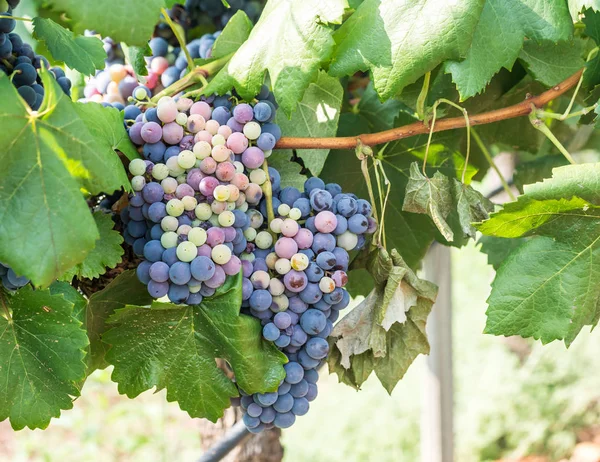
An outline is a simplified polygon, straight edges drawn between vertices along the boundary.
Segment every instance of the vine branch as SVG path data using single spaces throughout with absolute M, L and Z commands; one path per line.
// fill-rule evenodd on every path
M 275 149 L 355 149 L 359 141 L 364 145 L 373 146 L 418 135 L 429 133 L 430 129 L 425 123 L 420 121 L 408 125 L 376 133 L 345 137 L 312 138 L 308 137 L 282 137 L 276 145 Z M 536 110 L 560 96 L 577 85 L 584 69 L 582 69 L 555 86 L 539 95 L 528 98 L 520 103 L 503 108 L 474 115 L 469 117 L 470 126 L 482 125 L 513 118 L 527 116 L 532 112 L 532 105 Z M 433 131 L 438 132 L 466 127 L 466 121 L 464 117 L 456 117 L 448 118 L 437 121 Z

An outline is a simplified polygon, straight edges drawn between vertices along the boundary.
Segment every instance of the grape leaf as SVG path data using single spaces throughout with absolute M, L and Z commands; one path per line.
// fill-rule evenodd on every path
M 84 350 L 88 343 L 87 337 L 79 322 L 72 317 L 73 304 L 58 295 L 51 295 L 48 290 L 34 290 L 29 286 L 25 286 L 10 297 L 0 294 L 0 301 L 7 311 L 9 309 L 13 312 L 9 319 L 0 316 L 0 420 L 10 419 L 12 427 L 16 430 L 24 428 L 46 428 L 52 417 L 59 417 L 61 410 L 72 409 L 72 398 L 80 395 L 75 383 L 85 377 Z
M 526 41 L 518 57 L 524 64 L 529 73 L 538 81 L 547 86 L 552 86 L 559 83 L 582 68 L 586 62 L 582 57 L 585 41 L 578 39 L 571 42 L 563 42 L 555 43 L 546 41 L 541 43 L 537 43 L 532 40 Z
M 291 150 L 274 150 L 272 154 L 268 159 L 268 166 L 276 169 L 279 173 L 281 177 L 281 188 L 289 187 L 295 187 L 303 192 L 304 183 L 307 179 L 306 175 L 301 173 L 302 168 L 300 164 L 292 160 Z
M 330 0 L 326 2 L 315 0 L 290 0 L 283 2 L 276 0 L 269 0 L 258 22 L 243 45 L 239 48 L 226 66 L 214 77 L 205 90 L 206 94 L 225 94 L 235 87 L 243 99 L 251 99 L 259 92 L 267 70 L 269 74 L 275 96 L 282 109 L 289 116 L 303 96 L 310 83 L 317 80 L 320 64 L 328 60 L 334 48 L 331 25 L 340 23 L 347 4 L 346 0 Z
M 372 132 L 382 131 L 393 128 L 396 120 L 400 112 L 409 110 L 406 106 L 398 100 L 392 98 L 382 103 L 379 99 L 371 81 L 363 93 L 357 108 L 358 113 L 366 119 Z
M 596 11 L 600 11 L 600 0 L 568 0 L 568 4 L 572 17 L 574 21 L 579 21 L 579 14 L 585 9 L 590 8 Z
M 96 37 L 92 37 L 78 36 L 50 19 L 38 17 L 34 17 L 32 22 L 33 26 L 33 34 L 36 39 L 44 41 L 49 51 L 56 60 L 61 61 L 70 67 L 77 70 L 85 75 L 93 75 L 96 69 L 104 69 L 105 65 L 106 53 L 103 48 L 102 41 Z
M 482 235 L 477 242 L 481 244 L 480 251 L 487 255 L 488 264 L 492 266 L 496 271 L 511 252 L 528 239 L 526 238 L 501 238 L 499 237 Z
M 472 223 L 482 221 L 488 218 L 490 212 L 494 210 L 493 204 L 479 192 L 474 189 L 469 185 L 466 185 L 455 179 L 452 179 L 452 199 L 458 215 L 458 221 L 464 235 L 476 240 L 476 230 Z
M 102 290 L 95 293 L 91 296 L 85 308 L 77 318 L 85 325 L 90 342 L 87 358 L 88 375 L 96 369 L 103 369 L 108 366 L 105 356 L 109 348 L 107 344 L 102 342 L 102 336 L 109 327 L 105 321 L 118 310 L 129 304 L 140 306 L 150 305 L 152 301 L 146 287 L 138 280 L 135 271 L 124 271 Z
M 442 2 L 431 0 L 365 0 L 335 34 L 336 48 L 330 68 L 330 74 L 336 76 L 352 75 L 357 71 L 371 70 L 375 89 L 381 99 L 388 99 L 401 92 L 403 88 L 412 83 L 445 60 L 462 58 L 468 50 L 484 1 L 480 0 L 466 0 L 459 2 Z
M 182 409 L 188 412 L 190 416 L 207 418 L 214 422 L 223 415 L 223 410 L 230 406 L 230 398 L 238 395 L 236 386 L 215 363 L 215 359 L 221 358 L 227 360 L 235 374 L 237 384 L 248 393 L 271 391 L 277 388 L 284 375 L 282 365 L 287 359 L 273 344 L 262 339 L 260 321 L 239 313 L 241 302 L 241 274 L 228 279 L 215 295 L 194 306 L 180 306 L 155 302 L 149 309 L 131 305 L 116 312 L 109 320 L 115 327 L 104 334 L 103 341 L 112 346 L 106 356 L 107 361 L 115 366 L 112 379 L 118 383 L 119 392 L 132 398 L 153 387 L 158 390 L 167 388 L 167 401 L 177 401 Z
M 572 36 L 573 26 L 566 2 L 561 1 L 531 0 L 487 0 L 480 15 L 470 48 L 463 61 L 451 61 L 447 63 L 446 71 L 451 73 L 463 101 L 483 91 L 494 75 L 503 67 L 510 70 L 519 55 L 525 38 L 537 41 L 545 40 L 555 42 L 567 40 Z
M 110 174 L 119 179 L 120 184 L 130 190 L 130 184 L 128 180 L 127 175 L 119 158 L 111 152 L 115 150 L 121 151 L 130 160 L 140 157 L 139 154 L 131 141 L 123 124 L 124 118 L 124 114 L 117 109 L 112 107 L 105 107 L 98 103 L 89 102 L 87 103 L 75 103 L 75 108 L 80 118 L 85 124 L 99 146 L 106 154 L 104 157 L 107 164 L 110 163 L 107 167 L 107 174 Z M 105 192 L 110 191 L 107 188 Z
M 136 76 L 148 76 L 148 71 L 146 59 L 147 56 L 152 56 L 152 52 L 148 44 L 140 47 L 136 46 L 128 46 L 122 43 L 122 47 L 129 63 L 132 67 L 134 72 L 135 72 Z
M 112 192 L 125 184 L 126 176 L 122 166 L 114 152 L 108 153 L 97 144 L 97 136 L 93 136 L 79 117 L 74 105 L 46 70 L 40 74 L 47 93 L 38 113 L 30 111 L 6 75 L 0 75 L 0 98 L 4 103 L 0 109 L 0 143 L 3 147 L 0 157 L 3 167 L 0 172 L 0 241 L 11 244 L 0 246 L 0 260 L 8 264 L 18 273 L 27 276 L 37 285 L 48 285 L 67 270 L 84 260 L 87 254 L 94 246 L 99 234 L 80 188 L 85 188 L 91 193 Z
M 71 281 L 74 277 L 81 278 L 93 279 L 98 277 L 106 272 L 107 268 L 114 268 L 117 264 L 121 262 L 124 250 L 121 245 L 123 239 L 119 232 L 113 230 L 114 224 L 111 216 L 99 211 L 93 214 L 100 236 L 96 243 L 95 247 L 89 252 L 84 260 L 76 265 L 59 278 L 61 281 Z
M 160 16 L 160 9 L 165 6 L 164 0 L 104 0 L 100 1 L 94 0 L 52 0 L 51 6 L 54 10 L 65 13 L 73 22 L 75 30 L 81 32 L 87 29 L 95 31 L 105 37 L 110 36 L 115 42 L 125 42 L 126 44 L 143 47 L 151 37 L 155 26 Z M 131 27 L 134 20 L 135 26 Z
M 309 85 L 302 100 L 297 105 L 297 109 L 289 119 L 279 112 L 276 120 L 285 135 L 293 137 L 298 136 L 303 137 L 330 137 L 336 135 L 343 95 L 343 89 L 338 79 L 329 76 L 324 71 L 320 71 L 317 81 Z M 304 149 L 297 151 L 297 155 L 302 159 L 306 168 L 315 176 L 319 175 L 325 163 L 329 149 Z
M 556 168 L 553 172 L 553 178 L 533 185 L 525 186 L 525 195 L 477 227 L 485 233 L 503 237 L 538 236 L 518 247 L 499 267 L 488 303 L 488 319 L 486 332 L 498 335 L 514 335 L 531 336 L 545 343 L 561 338 L 569 345 L 585 325 L 595 326 L 600 316 L 598 305 L 600 293 L 598 257 L 600 253 L 600 194 L 598 186 L 600 182 L 600 166 L 595 163 Z
M 67 282 L 55 281 L 48 289 L 51 295 L 61 295 L 67 301 L 73 304 L 72 315 L 76 320 L 81 321 L 84 312 L 87 306 L 87 301 L 83 295 Z M 86 355 L 86 359 L 88 359 L 87 354 Z
M 568 161 L 561 155 L 547 155 L 528 162 L 524 162 L 517 165 L 516 169 L 513 175 L 513 182 L 522 194 L 524 185 L 534 183 L 550 177 L 554 168 L 568 164 Z
M 252 22 L 243 10 L 238 10 L 229 20 L 213 44 L 211 55 L 214 58 L 220 58 L 236 51 L 248 38 L 253 26 Z
M 451 210 L 452 205 L 452 201 L 450 193 L 451 184 L 450 179 L 437 171 L 431 179 L 422 174 L 416 161 L 410 166 L 410 177 L 406 189 L 402 210 L 408 212 L 424 214 L 429 215 L 445 239 L 451 242 L 454 238 L 453 232 L 448 224 L 445 220 Z
M 369 264 L 369 270 L 375 280 L 375 287 L 365 300 L 338 322 L 331 335 L 330 346 L 331 353 L 328 362 L 330 370 L 337 373 L 340 380 L 356 388 L 362 384 L 374 369 L 385 389 L 390 393 L 419 353 L 428 354 L 429 346 L 425 332 L 425 322 L 437 295 L 437 288 L 432 284 L 418 278 L 394 250 L 389 254 L 383 248 L 375 251 Z

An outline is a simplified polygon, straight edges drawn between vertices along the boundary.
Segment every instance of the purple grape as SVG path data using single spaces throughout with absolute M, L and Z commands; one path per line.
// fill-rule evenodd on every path
M 142 196 L 147 203 L 150 204 L 161 201 L 164 195 L 164 191 L 162 187 L 159 183 L 153 182 L 149 182 L 151 183 L 146 184 L 142 190 Z
M 270 293 L 266 290 L 262 289 L 258 289 L 253 292 L 249 299 L 250 305 L 253 309 L 259 312 L 262 312 L 269 309 L 272 303 L 272 297 Z
M 325 358 L 329 352 L 329 344 L 325 339 L 317 337 L 313 337 L 306 343 L 305 350 L 307 355 L 316 360 L 320 360 Z
M 226 279 L 226 275 L 224 271 L 221 266 L 215 264 L 215 272 L 213 276 L 203 284 L 210 288 L 216 289 L 222 286 Z
M 352 233 L 359 234 L 363 234 L 368 230 L 369 224 L 367 217 L 361 214 L 357 213 L 348 219 L 348 228 Z
M 312 335 L 317 335 L 325 328 L 326 324 L 326 316 L 320 311 L 313 309 L 309 309 L 301 316 L 300 320 L 300 324 L 303 329 L 307 334 Z
M 201 281 L 207 281 L 212 278 L 215 274 L 216 270 L 216 266 L 214 262 L 209 258 L 205 256 L 197 256 L 190 264 L 190 270 L 191 274 L 196 280 Z
M 151 280 L 148 284 L 148 291 L 151 296 L 156 299 L 164 297 L 168 293 L 169 289 L 169 284 L 166 282 L 158 282 Z
M 275 326 L 280 329 L 284 329 L 288 328 L 291 324 L 291 318 L 289 314 L 285 312 L 281 312 L 276 314 L 273 321 Z
M 192 277 L 191 275 L 190 264 L 183 262 L 179 261 L 172 265 L 169 270 L 169 276 L 171 280 L 174 284 L 180 285 L 184 285 L 188 283 Z
M 148 122 L 143 125 L 140 134 L 143 140 L 147 143 L 156 143 L 162 139 L 163 133 L 162 127 L 158 123 L 154 122 Z
M 336 263 L 336 259 L 333 253 L 328 251 L 324 251 L 317 255 L 316 261 L 318 266 L 325 270 L 330 270 L 335 267 Z
M 254 117 L 254 112 L 252 107 L 247 104 L 243 103 L 236 106 L 233 111 L 233 116 L 236 121 L 241 124 L 244 124 L 251 121 Z
M 263 328 L 263 337 L 267 340 L 271 341 L 275 341 L 279 338 L 280 334 L 280 331 L 278 327 L 273 323 L 267 323 Z
M 302 292 L 306 288 L 308 283 L 308 279 L 305 273 L 300 271 L 292 270 L 285 274 L 283 281 L 286 288 L 293 293 L 297 293 Z
M 171 284 L 168 291 L 168 296 L 172 303 L 177 304 L 182 304 L 186 301 L 190 294 L 187 286 L 183 285 Z
M 137 276 L 140 281 L 141 282 L 146 285 L 150 282 L 151 278 L 150 272 L 149 271 L 152 265 L 152 263 L 147 261 L 141 261 L 136 270 L 136 272 Z
M 149 275 L 151 279 L 157 282 L 167 282 L 169 278 L 169 265 L 162 261 L 158 261 L 150 265 L 149 271 Z M 147 261 L 142 263 L 148 263 Z
M 314 235 L 313 242 L 311 248 L 317 255 L 322 252 L 326 251 L 333 252 L 336 246 L 336 240 L 334 236 L 330 234 L 318 233 Z
M 284 348 L 288 346 L 290 344 L 291 340 L 290 336 L 286 335 L 287 334 L 283 334 L 273 343 L 280 348 Z
M 145 259 L 151 262 L 158 262 L 162 257 L 164 250 L 165 250 L 160 241 L 156 240 L 152 240 L 147 242 L 144 248 L 143 254 Z

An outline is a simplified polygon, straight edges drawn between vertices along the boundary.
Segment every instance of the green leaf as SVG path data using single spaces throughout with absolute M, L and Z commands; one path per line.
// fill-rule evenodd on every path
M 513 182 L 522 194 L 524 185 L 534 183 L 550 177 L 554 168 L 566 165 L 569 162 L 561 155 L 547 155 L 528 162 L 523 162 L 516 166 L 515 172 L 513 175 Z
M 218 36 L 213 45 L 211 54 L 213 58 L 220 58 L 225 56 L 238 50 L 243 43 L 248 39 L 253 26 L 252 22 L 243 10 L 238 10 L 227 23 L 221 34 Z
M 330 370 L 337 373 L 340 380 L 356 388 L 360 387 L 374 369 L 384 388 L 390 393 L 414 360 L 420 354 L 427 354 L 429 350 L 425 329 L 425 323 L 437 294 L 437 289 L 432 283 L 418 279 L 394 249 L 390 255 L 384 249 L 376 250 L 368 269 L 374 276 L 376 286 L 363 302 L 356 307 L 337 323 L 332 333 L 330 342 L 331 352 L 328 362 Z
M 67 282 L 55 281 L 48 289 L 51 295 L 62 295 L 65 300 L 73 304 L 72 316 L 78 321 L 82 322 L 82 317 L 87 306 L 87 301 L 83 295 Z
M 595 12 L 591 9 L 589 9 L 584 12 L 584 16 L 581 21 L 585 26 L 585 35 L 593 39 L 596 43 L 596 44 L 600 43 L 600 12 L 597 8 Z
M 511 252 L 528 239 L 526 238 L 501 238 L 499 237 L 482 235 L 477 242 L 481 244 L 480 251 L 487 255 L 488 264 L 492 266 L 496 271 L 503 262 L 507 259 Z
M 265 71 L 268 71 L 276 99 L 285 113 L 290 115 L 310 84 L 317 80 L 320 64 L 328 60 L 333 50 L 334 45 L 331 26 L 340 23 L 347 4 L 346 0 L 330 0 L 326 2 L 315 0 L 290 0 L 283 2 L 276 0 L 269 0 L 258 22 L 251 32 L 249 37 L 237 51 L 226 66 L 216 75 L 205 90 L 206 94 L 216 93 L 223 94 L 235 87 L 243 98 L 249 100 L 259 93 L 265 77 Z
M 61 410 L 72 409 L 72 398 L 79 395 L 79 390 L 74 384 L 85 377 L 84 350 L 88 343 L 87 337 L 79 322 L 72 317 L 73 304 L 58 295 L 51 295 L 48 290 L 33 291 L 30 286 L 26 286 L 7 299 L 0 293 L 0 301 L 5 308 L 12 311 L 10 318 L 0 317 L 0 420 L 10 419 L 12 427 L 17 430 L 27 427 L 32 428 L 46 428 L 52 417 L 59 417 Z
M 108 268 L 113 268 L 121 262 L 124 250 L 121 245 L 123 241 L 121 234 L 117 231 L 113 230 L 114 224 L 111 216 L 99 211 L 93 214 L 97 226 L 100 234 L 100 238 L 96 242 L 94 249 L 87 255 L 84 261 L 76 265 L 59 278 L 63 281 L 71 281 L 74 277 L 92 279 L 96 278 L 105 273 Z
M 393 128 L 396 120 L 400 112 L 406 112 L 408 108 L 404 104 L 397 100 L 392 98 L 382 103 L 379 99 L 371 81 L 363 93 L 358 106 L 358 113 L 366 119 L 372 132 L 382 131 Z
M 530 74 L 538 81 L 547 86 L 552 86 L 559 83 L 582 68 L 586 62 L 582 57 L 585 41 L 578 39 L 571 42 L 563 42 L 555 43 L 546 41 L 541 43 L 537 43 L 532 40 L 526 41 L 520 53 L 519 58 L 524 64 Z
M 117 326 L 104 334 L 103 341 L 112 346 L 106 357 L 109 363 L 115 366 L 112 379 L 118 383 L 119 392 L 132 398 L 153 387 L 158 390 L 167 388 L 167 401 L 177 401 L 182 409 L 188 412 L 190 416 L 207 418 L 214 422 L 223 415 L 223 410 L 230 406 L 230 398 L 239 395 L 236 386 L 216 364 L 215 359 L 224 358 L 231 366 L 235 374 L 237 384 L 248 393 L 271 391 L 277 388 L 284 375 L 283 365 L 287 359 L 273 344 L 262 339 L 260 322 L 256 319 L 239 313 L 241 302 L 241 274 L 227 280 L 224 286 L 212 297 L 195 306 L 180 306 L 155 302 L 149 309 L 131 305 L 119 311 L 109 320 Z
M 505 204 L 504 210 L 491 214 L 489 219 L 476 226 L 485 235 L 508 238 L 542 235 L 557 238 L 566 237 L 574 231 L 572 227 L 586 226 L 590 223 L 597 221 L 600 216 L 600 207 L 593 206 L 586 201 L 578 197 L 556 200 L 552 199 L 542 200 L 537 200 L 528 195 L 519 196 L 518 201 Z
M 128 190 L 130 187 L 127 175 L 119 158 L 112 152 L 116 150 L 123 152 L 129 160 L 140 157 L 139 154 L 131 141 L 123 125 L 124 115 L 118 109 L 110 107 L 105 107 L 98 103 L 89 102 L 87 103 L 75 103 L 75 108 L 79 116 L 93 136 L 99 147 L 102 146 L 102 152 L 107 153 L 103 157 L 106 163 L 104 173 L 119 180 L 119 186 L 125 186 Z
M 438 172 L 434 174 L 433 178 L 428 178 L 421 173 L 418 162 L 414 162 L 410 168 L 410 177 L 406 188 L 406 192 L 402 208 L 403 211 L 429 215 L 445 239 L 451 242 L 454 238 L 453 232 L 445 219 L 451 211 L 452 204 L 452 200 L 450 192 L 451 184 L 450 179 Z
M 307 176 L 301 173 L 302 168 L 300 164 L 293 161 L 291 153 L 293 152 L 289 150 L 274 150 L 272 154 L 268 159 L 268 165 L 276 169 L 280 173 L 281 179 L 281 188 L 289 187 L 295 187 L 300 190 L 303 190 L 304 184 L 307 178 Z
M 539 42 L 543 40 L 554 42 L 567 40 L 572 36 L 573 26 L 566 2 L 561 1 L 531 0 L 487 0 L 480 15 L 470 48 L 463 61 L 454 61 L 447 63 L 446 70 L 451 73 L 459 91 L 462 101 L 483 91 L 494 75 L 503 67 L 510 70 L 518 56 L 525 38 Z
M 579 21 L 579 15 L 585 8 L 590 8 L 596 11 L 600 11 L 600 0 L 568 0 L 568 4 L 572 17 L 574 21 Z
M 134 304 L 138 306 L 144 306 L 152 304 L 152 299 L 148 292 L 147 287 L 139 281 L 135 272 L 131 270 L 122 273 L 102 290 L 95 293 L 91 296 L 85 308 L 78 318 L 85 326 L 90 343 L 87 357 L 88 375 L 96 369 L 103 369 L 108 366 L 105 356 L 110 346 L 102 342 L 102 336 L 109 328 L 106 321 L 118 310 L 129 304 Z
M 475 28 L 484 3 L 484 0 L 466 0 L 451 3 L 432 0 L 416 0 L 409 2 L 402 0 L 365 0 L 335 34 L 337 46 L 330 68 L 331 75 L 338 76 L 350 75 L 358 71 L 371 70 L 375 89 L 381 99 L 388 99 L 401 92 L 402 89 L 447 59 L 461 59 L 469 48 Z
M 472 223 L 479 222 L 488 218 L 490 212 L 494 210 L 493 204 L 479 192 L 475 190 L 469 185 L 465 185 L 456 179 L 452 179 L 452 199 L 457 211 L 459 223 L 463 234 L 473 239 L 476 239 L 476 230 Z
M 127 57 L 127 60 L 132 67 L 134 72 L 138 76 L 148 76 L 148 70 L 146 60 L 146 56 L 152 56 L 152 52 L 148 44 L 140 47 L 136 46 L 128 46 L 123 44 L 122 46 Z
M 70 67 L 86 75 L 93 75 L 96 69 L 104 69 L 105 65 L 106 53 L 103 48 L 102 41 L 96 37 L 90 37 L 78 36 L 69 30 L 64 28 L 52 20 L 36 16 L 33 20 L 33 34 L 36 39 L 44 41 L 49 51 L 56 60 L 61 61 Z
M 304 95 L 302 101 L 298 103 L 297 108 L 290 119 L 279 113 L 276 120 L 285 135 L 293 137 L 331 137 L 336 135 L 343 95 L 343 89 L 338 79 L 328 76 L 325 72 L 321 71 L 316 82 L 310 84 Z M 303 160 L 305 166 L 315 176 L 319 175 L 325 163 L 329 149 L 304 149 L 297 151 L 297 155 Z
M 0 143 L 3 147 L 0 156 L 3 167 L 0 172 L 0 241 L 11 244 L 0 246 L 0 260 L 11 266 L 17 273 L 25 275 L 37 285 L 48 285 L 67 270 L 82 261 L 94 246 L 99 234 L 86 202 L 79 188 L 83 187 L 92 193 L 111 192 L 121 187 L 123 179 L 114 174 L 118 158 L 113 152 L 109 155 L 101 148 L 80 119 L 74 106 L 47 71 L 41 72 L 46 94 L 40 111 L 31 113 L 6 75 L 0 75 L 0 99 L 4 102 L 0 111 Z
M 76 30 L 82 32 L 86 29 L 93 30 L 105 37 L 109 36 L 117 42 L 124 42 L 129 45 L 144 47 L 151 37 L 155 26 L 160 16 L 160 9 L 165 6 L 165 0 L 104 0 L 100 1 L 94 0 L 52 0 L 51 5 L 54 10 L 65 13 L 72 21 Z
M 562 338 L 569 345 L 585 325 L 595 326 L 600 315 L 597 308 L 600 295 L 600 267 L 598 260 L 600 253 L 600 192 L 597 186 L 600 182 L 600 164 L 584 164 L 557 168 L 553 172 L 553 178 L 533 185 L 525 186 L 525 196 L 521 196 L 517 202 L 509 204 L 504 209 L 479 226 L 481 232 L 503 237 L 538 236 L 518 247 L 499 267 L 488 303 L 488 319 L 486 331 L 498 335 L 514 335 L 531 336 L 545 343 Z

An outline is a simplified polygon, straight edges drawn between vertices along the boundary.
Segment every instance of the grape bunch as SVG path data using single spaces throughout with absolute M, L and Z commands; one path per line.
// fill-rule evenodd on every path
M 164 97 L 153 107 L 138 115 L 129 129 L 130 139 L 141 149 L 144 159 L 133 160 L 129 165 L 133 193 L 121 219 L 126 225 L 124 239 L 133 246 L 133 251 L 145 260 L 136 268 L 139 279 L 148 286 L 149 293 L 155 298 L 166 296 L 174 303 L 198 304 L 224 283 L 227 276 L 238 274 L 242 264 L 239 256 L 247 250 L 248 244 L 243 232 L 263 226 L 263 217 L 257 209 L 263 196 L 262 186 L 268 178 L 261 166 L 280 136 L 279 127 L 271 122 L 277 107 L 268 99 L 254 105 L 239 104 L 233 108 L 228 98 L 209 98 L 195 103 L 189 99 Z
M 8 290 L 13 291 L 18 289 L 28 284 L 30 281 L 29 279 L 23 276 L 19 276 L 15 273 L 13 269 L 6 265 L 0 262 L 0 277 L 3 287 Z
M 148 73 L 141 84 L 137 79 L 131 66 L 123 64 L 122 60 L 107 60 L 107 67 L 88 80 L 84 89 L 84 101 L 96 102 L 125 111 L 125 123 L 130 125 L 142 111 L 135 104 L 150 98 L 185 75 L 187 71 L 187 60 L 185 54 L 177 47 L 172 47 L 164 38 L 156 37 L 150 40 L 149 45 L 152 51 L 152 56 L 146 57 Z M 209 57 L 214 42 L 220 33 L 206 34 L 202 37 L 191 42 L 187 46 L 192 59 Z
M 30 45 L 25 43 L 18 34 L 13 32 L 16 26 L 16 20 L 4 16 L 0 20 L 0 71 L 10 77 L 19 94 L 33 110 L 37 110 L 41 106 L 44 96 L 44 88 L 38 71 L 43 64 L 46 69 L 50 68 L 48 60 L 44 57 L 35 53 Z M 55 67 L 50 69 L 52 74 L 65 94 L 70 97 L 71 82 L 61 68 Z M 7 16 L 12 16 L 12 10 L 19 4 L 20 0 L 0 0 L 0 15 Z
M 366 242 L 366 235 L 374 233 L 377 227 L 370 203 L 351 194 L 344 194 L 340 186 L 332 183 L 326 185 L 321 179 L 314 177 L 306 180 L 303 193 L 292 187 L 283 188 L 273 199 L 273 208 L 277 217 L 270 222 L 269 229 L 277 238 L 256 235 L 253 241 L 258 249 L 253 251 L 251 259 L 242 254 L 243 287 L 243 310 L 261 320 L 264 338 L 275 343 L 286 355 L 289 361 L 285 366 L 286 376 L 276 392 L 248 395 L 241 390 L 245 424 L 251 432 L 258 432 L 271 427 L 287 428 L 295 422 L 296 417 L 308 413 L 309 403 L 317 397 L 318 368 L 329 352 L 328 337 L 341 310 L 348 306 L 350 295 L 344 288 L 348 280 L 347 273 L 350 257 L 348 252 L 362 248 Z M 262 201 L 260 209 L 262 215 L 266 215 L 266 202 Z

